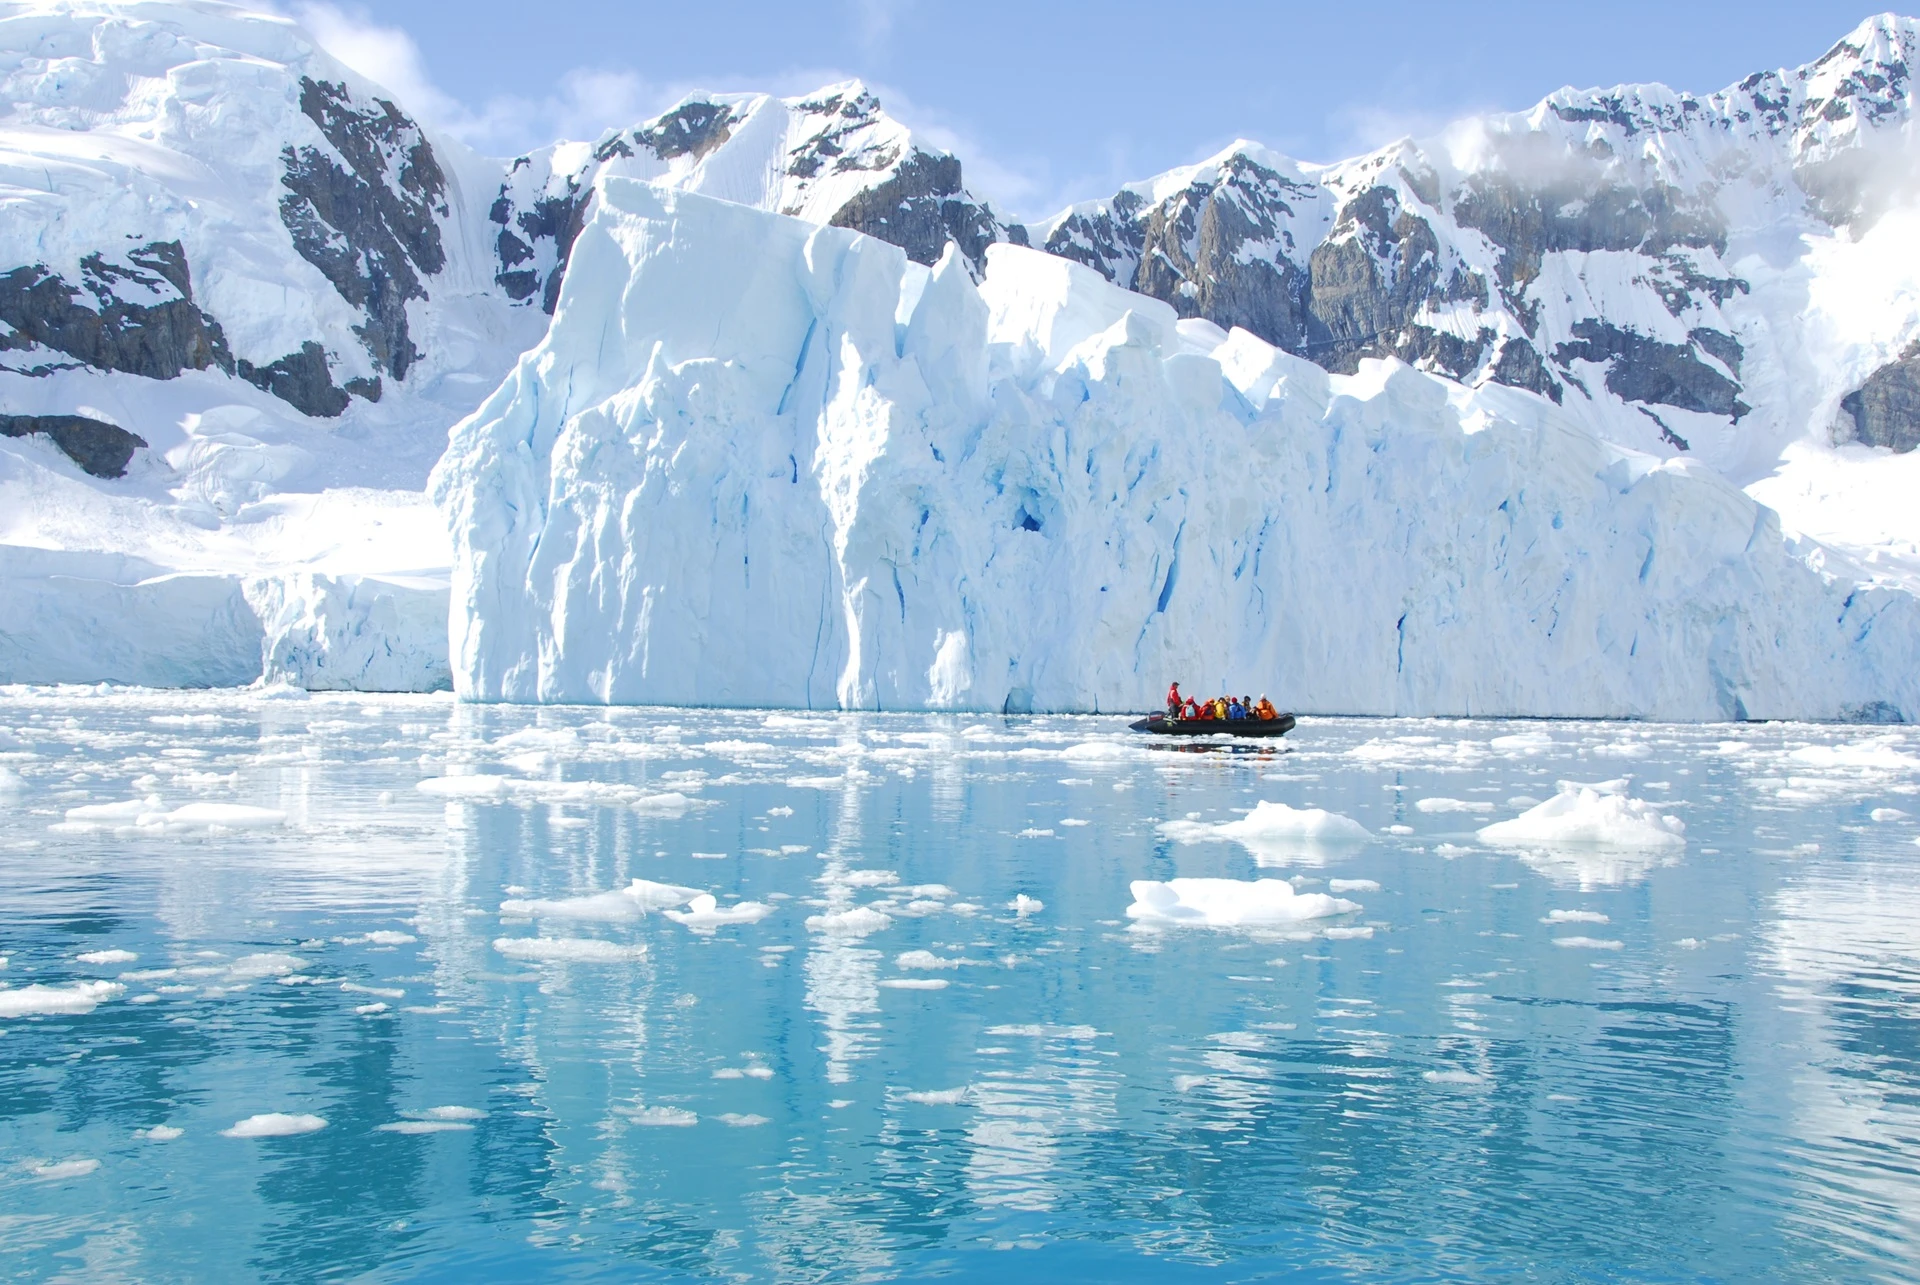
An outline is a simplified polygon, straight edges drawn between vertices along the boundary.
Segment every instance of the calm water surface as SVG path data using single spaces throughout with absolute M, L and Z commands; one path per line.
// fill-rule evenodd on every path
M 0 1145 L 0 1275 L 23 1280 L 893 1280 L 1828 1280 L 1920 1277 L 1920 846 L 1920 736 L 1901 729 L 1305 720 L 1281 751 L 1184 751 L 1138 744 L 1117 719 L 461 708 L 448 701 L 0 689 L 0 951 Z M 1684 848 L 1501 850 L 1475 836 L 1568 781 L 1616 780 L 1686 823 Z M 1361 909 L 1280 929 L 1135 928 L 1131 880 L 1283 878 Z M 1165 821 L 1229 822 L 1261 800 L 1332 809 L 1374 833 L 1365 844 L 1172 842 Z M 678 922 L 616 892 L 640 877 L 766 908 L 755 922 Z

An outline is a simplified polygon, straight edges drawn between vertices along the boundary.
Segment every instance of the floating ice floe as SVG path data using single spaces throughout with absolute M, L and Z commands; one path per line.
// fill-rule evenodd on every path
M 486 1118 L 485 1110 L 457 1105 L 444 1105 L 402 1113 L 409 1118 L 377 1126 L 375 1131 L 414 1135 L 472 1130 L 474 1121 Z
M 136 1131 L 135 1136 L 149 1140 L 162 1142 L 175 1140 L 184 1134 L 184 1130 L 178 1127 L 163 1124 Z
M 1126 908 L 1126 915 L 1144 926 L 1257 927 L 1292 923 L 1359 911 L 1359 904 L 1321 893 L 1299 893 L 1287 881 L 1267 879 L 1245 881 L 1217 878 L 1177 878 L 1168 881 L 1136 880 L 1130 886 L 1134 901 Z
M 228 1129 L 220 1131 L 223 1137 L 253 1139 L 295 1136 L 315 1132 L 326 1127 L 329 1122 L 324 1118 L 313 1114 L 263 1113 L 241 1119 Z
M 34 1178 L 45 1181 L 56 1181 L 85 1176 L 95 1172 L 102 1163 L 95 1157 L 75 1157 L 67 1160 L 29 1163 L 29 1171 Z
M 939 990 L 947 988 L 950 984 L 949 979 L 939 978 L 892 978 L 880 980 L 877 984 L 880 988 L 911 990 Z
M 1586 910 L 1553 909 L 1539 921 L 1548 924 L 1581 923 L 1605 924 L 1610 922 L 1610 917 L 1604 913 Z
M 1876 822 L 1888 822 L 1905 819 L 1909 814 L 1897 808 L 1887 807 L 1877 807 L 1870 812 L 1870 819 Z
M 627 888 L 567 898 L 539 899 L 513 898 L 501 902 L 500 911 L 503 915 L 523 917 L 562 918 L 584 921 L 615 922 L 637 918 L 651 911 L 686 905 L 704 894 L 701 889 L 635 878 Z
M 1432 797 L 1417 800 L 1413 806 L 1420 812 L 1433 814 L 1444 813 L 1490 813 L 1495 805 L 1488 801 L 1469 801 L 1445 797 Z
M 1490 747 L 1498 753 L 1515 755 L 1532 754 L 1553 749 L 1554 741 L 1551 735 L 1540 731 L 1529 731 L 1494 737 L 1490 742 Z
M 119 997 L 127 989 L 120 983 L 104 981 L 82 981 L 60 985 L 34 984 L 22 987 L 0 989 L 0 1019 L 45 1015 L 82 1015 L 92 1012 L 100 1003 Z
M 121 949 L 107 949 L 81 953 L 75 957 L 77 962 L 97 966 L 130 963 L 138 959 L 137 953 Z
M 888 928 L 894 922 L 890 916 L 869 906 L 861 906 L 841 911 L 807 917 L 805 925 L 809 930 L 844 936 L 862 936 Z
M 239 804 L 192 803 L 170 811 L 158 795 L 143 799 L 75 807 L 66 811 L 65 821 L 48 827 L 55 832 L 75 834 L 96 833 L 169 835 L 192 833 L 218 834 L 280 827 L 287 822 L 287 814 L 279 810 Z
M 1861 769 L 1895 773 L 1920 773 L 1920 757 L 1901 751 L 1893 738 L 1878 738 L 1833 746 L 1812 745 L 1792 751 L 1786 756 L 1793 762 L 1815 768 Z
M 626 944 L 592 938 L 538 938 L 500 938 L 491 942 L 495 951 L 509 958 L 532 961 L 551 962 L 607 963 L 625 962 L 642 958 L 648 950 L 644 943 Z
M 729 1112 L 720 1114 L 714 1117 L 729 1127 L 756 1127 L 769 1123 L 770 1119 L 762 1115 L 747 1113 L 735 1113 Z
M 946 970 L 978 965 L 983 962 L 963 957 L 943 957 L 927 950 L 911 950 L 898 954 L 895 961 L 897 967 L 912 970 Z
M 1380 883 L 1371 879 L 1343 879 L 1335 878 L 1328 881 L 1329 891 L 1335 894 L 1350 892 L 1365 892 L 1370 893 L 1380 891 Z
M 1044 909 L 1045 903 L 1041 900 L 1021 892 L 1009 903 L 1007 908 L 1015 911 L 1017 916 L 1023 918 Z
M 670 910 L 663 911 L 664 916 L 698 933 L 709 933 L 720 926 L 755 923 L 772 913 L 772 906 L 756 901 L 743 901 L 724 908 L 719 907 L 714 896 L 702 893 L 691 898 L 686 911 Z
M 1663 814 L 1652 804 L 1627 796 L 1624 780 L 1591 785 L 1562 781 L 1557 794 L 1514 819 L 1489 825 L 1477 831 L 1483 841 L 1504 846 L 1575 845 L 1637 849 L 1684 848 L 1686 825 L 1677 817 Z
M 1191 819 L 1160 823 L 1159 832 L 1176 842 L 1189 843 L 1217 840 L 1238 841 L 1261 865 L 1282 865 L 1297 862 L 1320 864 L 1354 846 L 1368 842 L 1373 837 L 1367 829 L 1347 816 L 1316 808 L 1297 809 L 1282 803 L 1262 800 L 1247 816 L 1228 822 L 1213 824 Z
M 1616 951 L 1623 948 L 1623 944 L 1620 940 L 1604 939 L 1585 936 L 1570 936 L 1553 939 L 1553 944 L 1558 947 L 1576 949 L 1586 949 Z
M 6 766 L 0 764 L 0 796 L 19 794 L 26 790 L 27 784 L 23 778 Z

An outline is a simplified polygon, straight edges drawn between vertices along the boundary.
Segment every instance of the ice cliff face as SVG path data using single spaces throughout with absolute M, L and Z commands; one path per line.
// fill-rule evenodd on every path
M 951 251 L 929 273 L 870 237 L 612 177 L 579 235 L 550 332 L 454 436 L 432 485 L 455 530 L 452 657 L 456 691 L 474 699 L 990 709 L 1128 709 L 1140 704 L 1142 675 L 1183 676 L 1202 685 L 1254 674 L 1311 708 L 1352 712 L 1722 717 L 1920 716 L 1920 601 L 1821 573 L 1823 551 L 1790 549 L 1771 513 L 1690 461 L 1659 462 L 1605 445 L 1549 400 L 1493 384 L 1472 390 L 1390 360 L 1361 359 L 1347 377 L 1115 287 L 1089 268 L 1018 246 L 991 247 L 980 286 Z
M 1889 15 L 1869 20 L 1816 61 L 1793 70 L 1757 74 L 1704 98 L 1651 85 L 1556 93 L 1528 112 L 1463 121 L 1429 143 L 1404 142 L 1334 166 L 1304 166 L 1249 144 L 1070 210 L 1031 230 L 1032 242 L 1196 317 L 1239 327 L 1339 374 L 1367 357 L 1391 355 L 1472 386 L 1500 382 L 1570 405 L 1594 432 L 1658 455 L 1690 450 L 1743 483 L 1767 471 L 1787 441 L 1813 433 L 1910 450 L 1920 432 L 1907 387 L 1918 316 L 1850 318 L 1808 354 L 1809 309 L 1843 302 L 1809 295 L 1809 279 L 1850 253 L 1889 213 L 1912 208 L 1915 23 Z M 1899 281 L 1913 277 L 1911 258 L 1900 255 Z

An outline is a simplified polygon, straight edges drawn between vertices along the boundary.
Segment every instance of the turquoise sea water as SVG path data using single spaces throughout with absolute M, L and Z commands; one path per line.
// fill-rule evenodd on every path
M 0 1273 L 17 1280 L 1248 1280 L 1913 1280 L 1920 1267 L 1920 846 L 1920 736 L 1898 729 L 1306 719 L 1281 751 L 1146 746 L 1119 719 L 462 708 L 447 700 L 14 690 L 0 697 L 1 831 L 0 1040 Z M 1495 848 L 1475 835 L 1570 781 L 1616 780 L 1686 826 L 1684 846 Z M 1284 878 L 1360 908 L 1275 928 L 1143 927 L 1128 919 L 1132 880 Z M 1226 823 L 1263 800 L 1340 812 L 1373 832 L 1366 843 L 1236 842 L 1164 822 Z M 639 877 L 766 908 L 756 922 L 680 923 L 618 892 Z

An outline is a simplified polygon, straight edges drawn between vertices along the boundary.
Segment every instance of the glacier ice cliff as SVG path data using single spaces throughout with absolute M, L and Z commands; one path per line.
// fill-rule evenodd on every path
M 1685 457 L 1663 461 L 1603 442 L 1550 401 L 1492 383 L 1471 389 L 1384 358 L 1343 376 L 1113 285 L 1089 267 L 1008 244 L 988 247 L 980 285 L 953 250 L 928 270 L 884 242 L 742 206 L 609 176 L 576 240 L 549 333 L 453 435 L 430 485 L 454 532 L 451 661 L 455 691 L 469 699 L 1023 711 L 1136 709 L 1168 678 L 1262 688 L 1303 711 L 1691 718 L 1920 716 L 1920 601 L 1900 589 L 1869 585 L 1830 550 L 1784 537 L 1773 512 Z

